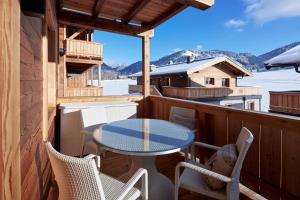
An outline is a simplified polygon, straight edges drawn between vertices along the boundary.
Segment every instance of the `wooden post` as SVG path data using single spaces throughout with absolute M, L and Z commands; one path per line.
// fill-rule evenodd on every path
M 98 86 L 101 86 L 101 78 L 102 80 L 101 73 L 101 65 L 102 64 L 98 65 Z
M 150 94 L 150 37 L 147 35 L 143 36 L 142 37 L 142 80 L 143 84 L 142 89 L 144 98 L 143 107 L 143 117 L 145 118 L 149 117 L 149 103 L 148 105 L 149 99 L 148 101 Z
M 20 155 L 20 5 L 19 0 L 1 0 L 0 3 L 0 72 L 1 75 L 0 80 L 0 199 L 21 199 L 21 178 Z
M 48 30 L 47 22 L 44 20 L 43 19 L 42 30 L 42 50 L 43 74 L 43 112 L 42 127 L 43 139 L 45 142 L 48 138 L 48 78 L 47 80 L 48 74 Z

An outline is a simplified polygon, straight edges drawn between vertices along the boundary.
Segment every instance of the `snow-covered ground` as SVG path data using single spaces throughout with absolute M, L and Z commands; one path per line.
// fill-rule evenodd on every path
M 262 97 L 262 111 L 268 111 L 269 107 L 269 91 L 281 91 L 296 90 L 300 90 L 300 74 L 296 73 L 294 69 L 290 69 L 286 70 L 282 70 L 264 72 L 260 72 L 254 73 L 253 77 L 247 77 L 238 80 L 238 86 L 257 86 L 261 87 Z M 124 95 L 128 94 L 128 85 L 135 85 L 137 80 L 125 79 L 121 79 L 119 80 L 105 80 L 101 83 L 104 88 L 104 95 Z
M 128 85 L 136 85 L 137 83 L 137 81 L 136 80 L 126 79 L 120 79 L 116 80 L 105 80 L 101 81 L 101 85 L 103 86 L 103 92 L 104 96 L 111 95 L 127 95 L 128 93 Z
M 281 70 L 275 71 L 261 72 L 253 73 L 255 74 L 251 77 L 247 77 L 238 80 L 238 85 L 241 86 L 259 86 L 261 87 L 262 97 L 262 111 L 266 111 L 267 112 L 269 108 L 269 102 L 270 100 L 269 91 L 283 91 L 296 90 L 300 90 L 300 73 L 296 73 L 294 69 L 289 69 L 287 70 Z

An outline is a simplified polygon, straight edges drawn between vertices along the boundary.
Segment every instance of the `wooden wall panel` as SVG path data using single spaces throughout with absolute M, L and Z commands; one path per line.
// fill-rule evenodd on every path
M 20 61 L 21 65 L 20 79 L 21 83 L 20 91 L 21 95 L 21 107 L 20 111 L 21 121 L 21 136 L 20 140 L 21 156 L 21 195 L 22 199 L 46 199 L 49 189 L 51 171 L 47 153 L 43 141 L 43 118 L 46 118 L 43 115 L 43 106 L 46 107 L 46 111 L 48 115 L 47 107 L 48 103 L 47 99 L 44 98 L 49 95 L 46 82 L 48 81 L 47 77 L 48 67 L 47 69 L 49 59 L 47 46 L 43 46 L 42 19 L 22 15 L 21 20 L 21 36 L 20 47 L 21 57 Z M 48 117 L 44 120 L 46 121 L 44 129 L 47 133 L 45 134 L 48 140 L 53 141 L 54 137 L 53 119 L 49 125 L 51 125 L 48 131 Z M 56 68 L 54 60 L 51 67 Z M 51 92 L 52 97 L 57 95 L 51 91 Z M 54 72 L 50 71 L 52 76 L 55 76 Z
M 20 66 L 20 4 L 18 0 L 1 0 L 0 3 L 0 72 L 1 75 L 0 80 L 0 199 L 14 199 L 18 200 L 21 199 L 21 187 L 20 164 L 20 147 L 19 143 L 20 139 Z

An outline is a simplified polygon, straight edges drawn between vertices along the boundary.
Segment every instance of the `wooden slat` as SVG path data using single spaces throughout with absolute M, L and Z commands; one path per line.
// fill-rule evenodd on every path
M 105 1 L 106 0 L 96 0 L 96 4 L 93 10 L 93 16 L 96 17 L 98 16 L 101 11 L 103 5 Z
M 0 81 L 0 158 L 0 199 L 21 199 L 21 185 L 20 150 L 20 17 L 20 2 L 17 0 L 0 0 L 0 44 L 1 48 L 0 53 L 0 72 L 1 76 Z
M 177 4 L 173 4 L 175 5 L 173 6 L 168 10 L 164 13 L 159 16 L 151 22 L 144 25 L 147 27 L 149 27 L 153 28 L 159 25 L 164 22 L 170 18 L 174 16 L 189 6 L 179 3 L 175 3 Z
M 203 10 L 210 8 L 214 3 L 214 0 L 175 0 L 183 4 L 187 5 Z
M 142 0 L 142 2 L 138 1 L 137 2 L 133 7 L 127 14 L 123 19 L 124 24 L 125 23 L 129 23 L 143 8 L 152 0 Z
M 146 27 L 136 26 L 129 24 L 125 24 L 107 19 L 101 18 L 94 18 L 88 15 L 86 15 L 69 11 L 64 10 L 60 10 L 59 13 L 59 22 L 63 24 L 69 25 L 82 28 L 91 29 L 101 30 L 111 32 L 128 35 L 137 36 L 138 38 L 138 34 L 145 32 L 151 29 Z

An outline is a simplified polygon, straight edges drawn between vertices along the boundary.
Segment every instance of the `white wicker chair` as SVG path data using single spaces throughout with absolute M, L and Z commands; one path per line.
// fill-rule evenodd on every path
M 91 108 L 83 109 L 82 108 L 81 113 L 82 128 L 81 133 L 82 137 L 81 152 L 81 156 L 85 154 L 86 153 L 94 153 L 98 155 L 103 154 L 105 151 L 99 146 L 93 142 L 93 131 L 106 123 L 107 123 L 107 117 L 105 108 L 101 107 L 95 107 Z M 94 151 L 92 152 L 85 152 L 87 146 L 90 149 L 94 149 Z
M 203 147 L 208 149 L 217 150 L 221 148 L 216 146 L 215 146 L 198 142 L 193 143 L 192 148 L 192 160 L 188 162 L 182 162 L 178 163 L 176 167 L 175 178 L 175 200 L 179 199 L 178 198 L 178 192 L 180 187 L 198 193 L 211 197 L 218 199 L 226 199 L 235 200 L 239 199 L 239 183 L 241 168 L 247 152 L 249 148 L 253 141 L 253 136 L 251 132 L 247 128 L 243 127 L 239 135 L 236 143 L 238 152 L 238 156 L 237 160 L 230 177 L 225 176 L 217 173 L 210 170 L 205 166 L 201 164 L 196 162 L 196 157 L 194 153 L 195 146 Z M 222 181 L 226 182 L 226 188 L 219 190 L 211 190 L 207 185 L 205 180 L 206 176 L 210 176 Z M 180 177 L 180 168 L 185 168 L 183 172 Z
M 90 155 L 83 158 L 70 157 L 62 154 L 56 151 L 48 141 L 46 147 L 58 186 L 59 190 L 59 199 L 66 200 L 93 200 L 97 199 L 106 200 L 110 199 L 117 200 L 129 199 L 134 200 L 139 198 L 148 199 L 148 177 L 147 170 L 140 168 L 131 178 L 127 183 L 124 183 L 100 172 L 99 170 L 100 166 L 100 156 Z M 141 190 L 134 187 L 138 181 L 142 180 L 142 186 Z

